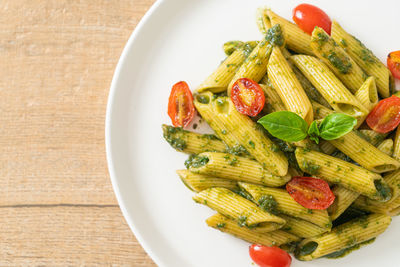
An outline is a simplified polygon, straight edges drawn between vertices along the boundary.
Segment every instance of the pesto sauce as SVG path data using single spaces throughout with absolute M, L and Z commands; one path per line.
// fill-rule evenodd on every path
M 280 24 L 277 24 L 275 25 L 269 29 L 268 30 L 265 38 L 268 43 L 274 46 L 282 46 L 284 43 L 284 39 L 282 30 Z
M 318 32 L 317 35 L 317 39 L 316 39 L 318 43 L 319 47 L 320 48 L 321 48 L 323 44 L 327 42 L 329 40 L 329 36 L 326 34 L 322 32 Z
M 381 180 L 376 180 L 375 179 L 374 184 L 378 193 L 383 199 L 385 201 L 389 200 L 391 198 L 392 194 L 390 187 L 385 184 L 383 184 Z
M 182 129 L 184 128 L 179 127 L 175 127 L 166 125 L 162 125 L 163 131 L 163 136 L 166 141 L 175 149 L 179 151 L 183 151 L 187 146 L 186 141 L 182 139 L 182 135 L 188 132 Z
M 234 192 L 242 197 L 246 198 L 247 200 L 254 201 L 253 197 L 246 191 L 244 189 L 240 188 L 236 190 L 234 190 Z
M 353 36 L 353 38 L 357 41 L 361 48 L 357 53 L 358 55 L 364 62 L 369 63 L 377 63 L 376 58 L 372 52 L 372 51 L 367 48 L 360 40 Z
M 219 223 L 215 226 L 218 228 L 224 228 L 226 225 L 226 223 Z
M 345 223 L 356 218 L 370 214 L 368 213 L 370 212 L 363 211 L 358 209 L 351 206 L 345 210 L 339 217 L 332 222 L 333 227 L 337 227 L 337 226 Z
M 334 252 L 325 256 L 326 258 L 333 259 L 341 258 L 347 255 L 356 250 L 357 250 L 363 246 L 370 244 L 375 241 L 375 238 L 372 238 L 372 239 L 365 241 L 347 248 Z
M 310 174 L 310 175 L 314 175 L 318 174 L 319 170 L 321 166 L 314 164 L 311 163 L 306 161 L 303 161 L 302 165 L 302 169 L 306 170 L 304 171 L 306 172 Z
M 239 216 L 238 220 L 238 224 L 240 227 L 247 226 L 247 216 Z
M 310 242 L 305 245 L 297 249 L 296 248 L 295 255 L 296 257 L 301 256 L 303 256 L 308 255 L 312 253 L 317 249 L 318 245 L 318 243 L 316 242 Z
M 352 65 L 349 58 L 348 58 L 344 55 L 338 55 L 336 52 L 332 51 L 327 57 L 325 56 L 330 62 L 340 73 L 345 74 L 349 73 L 352 67 Z
M 209 158 L 205 156 L 201 156 L 195 155 L 191 154 L 188 159 L 184 162 L 186 168 L 189 169 L 190 167 L 197 168 L 201 167 L 205 165 L 209 162 Z
M 262 195 L 258 201 L 259 206 L 265 211 L 269 212 L 269 213 L 277 215 L 279 213 L 277 209 L 278 204 L 274 197 L 271 195 Z
M 228 148 L 227 148 L 226 152 L 230 154 L 232 154 L 238 156 L 248 156 L 250 155 L 248 151 L 241 145 L 236 145 L 236 146 Z
M 209 104 L 210 100 L 209 96 L 205 95 L 203 95 L 199 94 L 201 95 L 196 95 L 196 100 L 200 103 L 205 104 Z

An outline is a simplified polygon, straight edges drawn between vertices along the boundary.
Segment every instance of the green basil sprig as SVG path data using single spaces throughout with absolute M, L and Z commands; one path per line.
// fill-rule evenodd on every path
M 325 117 L 320 123 L 317 121 L 313 121 L 309 127 L 308 126 L 305 120 L 295 113 L 288 111 L 279 111 L 267 115 L 258 120 L 258 121 L 271 135 L 284 141 L 295 142 L 303 140 L 308 136 L 318 144 L 320 138 L 327 140 L 331 140 L 339 138 L 351 131 L 357 123 L 356 119 L 348 115 L 341 113 L 333 113 Z

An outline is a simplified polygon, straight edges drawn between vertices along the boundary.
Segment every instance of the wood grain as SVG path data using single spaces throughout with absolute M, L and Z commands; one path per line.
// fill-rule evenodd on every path
M 30 265 L 110 265 L 153 266 L 152 262 L 140 247 L 127 226 L 120 212 L 112 190 L 107 170 L 104 142 L 104 120 L 109 87 L 115 67 L 124 46 L 132 31 L 154 0 L 1 0 L 0 5 L 0 174 L 2 182 L 0 188 L 0 235 L 2 239 L 0 247 L 0 265 Z

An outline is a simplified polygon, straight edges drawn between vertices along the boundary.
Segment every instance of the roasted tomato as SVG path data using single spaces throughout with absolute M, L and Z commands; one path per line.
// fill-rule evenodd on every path
M 306 208 L 311 209 L 326 209 L 334 202 L 335 196 L 332 192 L 327 182 L 321 179 L 309 177 L 294 177 L 291 181 L 286 184 L 286 189 L 293 199 L 301 205 Z
M 173 85 L 169 98 L 168 109 L 168 114 L 172 121 L 172 124 L 176 127 L 186 127 L 190 123 L 193 118 L 195 114 L 195 108 L 193 102 L 193 97 L 189 87 L 186 82 L 182 81 Z
M 388 54 L 387 61 L 387 65 L 389 69 L 394 77 L 400 79 L 400 49 L 399 51 L 395 51 Z
M 324 11 L 317 7 L 309 4 L 301 4 L 293 9 L 293 19 L 296 24 L 306 33 L 311 34 L 315 27 L 317 26 L 325 30 L 329 35 L 331 32 L 331 25 L 332 23 L 329 17 Z
M 264 93 L 261 87 L 254 81 L 250 79 L 246 78 L 239 78 L 233 85 L 231 91 L 231 99 L 237 110 L 239 112 L 246 115 L 254 117 L 263 109 L 265 102 L 265 98 Z
M 366 120 L 366 122 L 370 128 L 377 132 L 382 133 L 387 133 L 395 129 L 399 125 L 400 121 L 400 98 L 394 95 L 390 97 L 382 100 L 381 100 L 369 114 Z
M 269 247 L 261 245 L 254 244 L 250 246 L 249 251 L 250 256 L 255 263 L 261 267 L 289 267 L 292 260 L 290 255 L 285 251 L 277 247 Z

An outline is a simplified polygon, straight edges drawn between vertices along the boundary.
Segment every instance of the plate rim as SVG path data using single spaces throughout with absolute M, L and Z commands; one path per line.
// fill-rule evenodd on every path
M 136 26 L 130 35 L 129 39 L 125 45 L 117 63 L 112 79 L 109 91 L 106 109 L 105 124 L 105 146 L 107 165 L 112 187 L 122 214 L 130 229 L 140 245 L 151 259 L 152 259 L 158 267 L 164 265 L 160 258 L 152 251 L 151 247 L 142 236 L 137 228 L 133 218 L 129 214 L 122 198 L 119 185 L 116 177 L 114 161 L 112 155 L 111 128 L 111 120 L 113 112 L 115 96 L 117 88 L 117 82 L 119 79 L 122 68 L 126 61 L 129 53 L 133 45 L 144 26 L 161 4 L 167 0 L 156 0 L 147 11 Z

